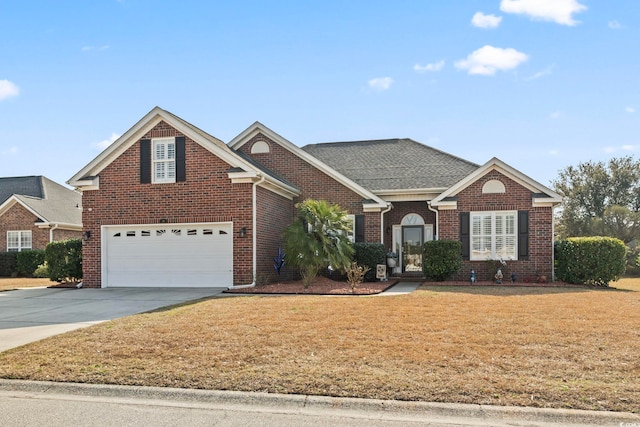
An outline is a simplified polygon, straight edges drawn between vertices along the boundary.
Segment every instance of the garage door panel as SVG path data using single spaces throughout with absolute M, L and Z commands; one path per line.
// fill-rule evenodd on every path
M 117 227 L 105 227 L 104 231 L 106 246 L 104 261 L 106 274 L 104 278 L 106 286 L 130 286 L 134 287 L 155 286 L 190 287 L 219 286 L 231 286 L 233 279 L 233 246 L 232 223 L 216 224 L 156 225 Z

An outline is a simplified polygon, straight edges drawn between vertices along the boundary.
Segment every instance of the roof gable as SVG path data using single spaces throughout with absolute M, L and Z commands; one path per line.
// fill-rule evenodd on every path
M 286 150 L 290 152 L 312 166 L 328 175 L 346 187 L 363 197 L 364 200 L 368 200 L 367 208 L 374 209 L 385 208 L 389 204 L 368 189 L 353 180 L 308 152 L 289 141 L 258 121 L 256 121 L 227 144 L 234 150 L 238 150 L 258 134 L 262 134 Z
M 452 206 L 455 202 L 455 196 L 463 190 L 491 171 L 495 170 L 506 176 L 531 191 L 534 205 L 544 206 L 553 206 L 558 204 L 562 201 L 562 197 L 557 193 L 512 167 L 495 157 L 493 158 L 448 189 L 442 193 L 431 202 L 431 206 Z
M 155 107 L 119 138 L 77 173 L 69 179 L 68 183 L 78 188 L 91 189 L 99 188 L 99 173 L 134 144 L 145 134 L 161 122 L 166 123 L 200 145 L 225 162 L 230 165 L 231 174 L 243 173 L 243 179 L 252 179 L 259 180 L 263 186 L 273 189 L 279 188 L 288 193 L 295 194 L 298 190 L 284 182 L 264 168 L 260 168 L 228 147 L 225 143 L 175 115 L 159 107 Z

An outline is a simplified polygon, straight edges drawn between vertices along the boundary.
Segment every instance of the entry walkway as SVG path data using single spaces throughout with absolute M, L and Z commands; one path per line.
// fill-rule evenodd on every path
M 423 283 L 420 281 L 398 281 L 396 284 L 377 295 L 380 296 L 389 296 L 407 294 L 411 293 L 416 290 Z

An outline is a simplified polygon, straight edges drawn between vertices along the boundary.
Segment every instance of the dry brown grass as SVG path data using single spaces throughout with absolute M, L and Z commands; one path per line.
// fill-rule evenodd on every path
M 624 411 L 640 412 L 640 280 L 627 279 L 614 285 L 624 289 L 477 287 L 426 287 L 409 295 L 390 297 L 323 297 L 313 296 L 227 297 L 125 318 L 38 342 L 0 355 L 0 377 L 9 378 L 311 394 L 373 398 Z
M 0 291 L 14 290 L 20 288 L 41 287 L 54 285 L 55 283 L 45 278 L 18 278 L 0 277 Z

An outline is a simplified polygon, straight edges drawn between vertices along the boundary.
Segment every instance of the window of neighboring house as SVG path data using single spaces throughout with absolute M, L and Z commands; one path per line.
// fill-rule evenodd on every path
M 32 250 L 32 231 L 7 231 L 7 251 L 12 252 L 17 252 L 25 250 Z
M 159 138 L 152 140 L 152 151 L 153 155 L 152 159 L 153 163 L 153 183 L 172 183 L 176 182 L 176 170 L 175 155 L 176 153 L 175 138 Z
M 470 214 L 471 226 L 471 249 L 470 260 L 485 260 L 490 259 L 517 260 L 517 212 L 510 212 L 496 211 L 494 212 L 473 212 Z

